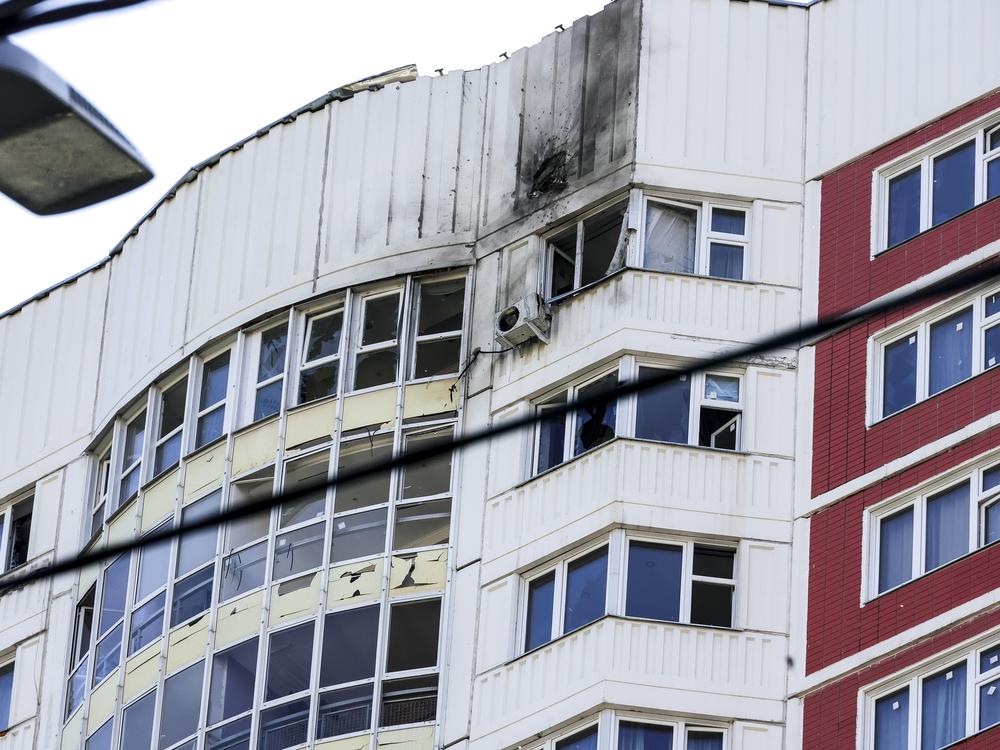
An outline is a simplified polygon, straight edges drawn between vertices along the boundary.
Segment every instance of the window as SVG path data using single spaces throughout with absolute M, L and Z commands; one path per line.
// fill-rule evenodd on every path
M 604 545 L 575 558 L 558 563 L 555 568 L 543 572 L 527 580 L 526 615 L 524 650 L 531 650 L 561 635 L 583 627 L 605 615 L 607 592 L 608 546 Z
M 634 617 L 730 628 L 733 622 L 735 550 L 696 544 L 663 544 L 630 539 L 628 543 L 625 615 Z
M 391 293 L 367 296 L 362 298 L 358 342 L 355 353 L 354 372 L 354 389 L 358 390 L 380 386 L 396 382 L 397 377 L 400 304 L 401 293 L 397 291 Z
M 945 311 L 933 311 L 914 322 L 908 321 L 874 337 L 875 368 L 873 410 L 875 419 L 885 418 L 993 367 L 1000 363 L 1000 291 L 994 290 L 947 305 Z
M 592 726 L 563 739 L 558 740 L 555 744 L 556 750 L 597 750 L 598 744 L 598 726 Z
M 158 747 L 162 750 L 169 747 L 193 734 L 198 727 L 201 708 L 202 685 L 205 662 L 203 660 L 165 679 L 163 686 L 163 696 L 161 710 Z
M 605 747 L 611 750 L 724 750 L 726 733 L 724 729 L 689 723 L 682 720 L 670 720 L 638 717 L 634 714 L 605 711 L 612 716 L 606 725 L 601 722 L 587 726 L 569 729 L 538 745 L 531 746 L 531 750 L 595 750 L 599 747 Z M 610 730 L 611 737 L 599 742 L 600 733 Z
M 253 703 L 254 689 L 257 667 L 258 638 L 254 638 L 238 645 L 215 654 L 212 668 L 208 707 L 208 724 L 213 725 L 231 718 L 251 709 Z
M 159 404 L 158 434 L 154 452 L 154 475 L 159 475 L 178 464 L 182 451 L 182 436 L 187 394 L 187 375 L 161 391 Z
M 313 643 L 314 622 L 309 622 L 294 627 L 271 633 L 269 639 L 266 687 L 264 700 L 269 701 L 289 696 L 307 689 L 310 683 Z
M 166 591 L 162 591 L 147 602 L 133 611 L 131 622 L 128 655 L 132 654 L 151 643 L 162 635 L 165 609 Z
M 105 511 L 108 506 L 108 500 L 111 483 L 111 439 L 107 438 L 105 447 L 98 452 L 96 479 L 96 485 L 92 503 L 90 529 L 90 538 L 94 537 L 101 531 L 105 518 Z
M 418 286 L 415 339 L 411 378 L 418 379 L 454 374 L 459 372 L 465 296 L 465 278 L 436 282 L 422 282 Z
M 305 744 L 308 738 L 308 722 L 311 702 L 309 698 L 293 700 L 280 706 L 267 709 L 261 712 L 257 750 L 281 750 Z
M 112 746 L 113 730 L 114 723 L 113 718 L 108 720 L 87 738 L 85 745 L 85 750 L 111 750 Z
M 255 421 L 274 415 L 280 411 L 282 404 L 285 365 L 287 346 L 287 324 L 283 323 L 265 330 L 259 334 L 259 345 L 256 372 L 253 419 Z
M 607 614 L 663 621 L 729 628 L 734 627 L 736 579 L 736 547 L 723 544 L 639 537 L 617 529 L 602 546 L 567 558 L 526 575 L 522 589 L 523 651 L 530 651 L 562 635 L 585 626 Z
M 390 619 L 387 652 L 386 671 L 392 672 L 434 667 L 437 665 L 440 610 L 440 599 L 394 604 L 390 609 Z
M 696 274 L 734 280 L 746 279 L 745 264 L 749 234 L 747 209 L 701 202 L 695 204 L 647 198 L 645 202 L 645 211 L 642 268 L 673 273 Z
M 368 684 L 324 693 L 320 694 L 317 728 L 317 740 L 362 731 L 369 731 L 372 721 L 373 687 Z
M 172 628 L 197 616 L 209 609 L 211 602 L 214 568 L 209 565 L 187 577 L 175 582 L 171 607 L 170 627 Z
M 14 663 L 10 662 L 0 667 L 0 731 L 6 730 L 10 725 L 10 710 L 13 694 L 14 670 Z
M 866 748 L 876 750 L 939 750 L 1000 722 L 1000 645 L 993 634 L 993 641 L 985 640 L 973 649 L 935 660 L 929 665 L 901 678 L 894 678 L 885 685 L 868 692 L 866 704 Z
M 210 526 L 188 532 L 179 537 L 175 575 L 181 576 L 214 559 L 216 555 L 217 526 Z M 182 524 L 192 523 L 216 515 L 219 511 L 221 499 L 221 489 L 216 491 L 197 501 L 188 505 L 182 510 L 181 519 Z
M 893 247 L 932 227 L 947 221 L 1000 193 L 1000 136 L 996 127 L 979 125 L 922 150 L 876 172 L 879 195 L 873 236 L 874 254 Z
M 438 675 L 427 676 L 405 679 L 387 680 L 382 683 L 382 696 L 379 727 L 387 727 L 418 723 L 431 722 L 436 719 Z
M 378 641 L 380 608 L 377 604 L 326 614 L 324 629 L 320 673 L 320 686 L 325 687 L 374 678 L 376 666 L 376 653 Z M 368 701 L 370 707 L 371 689 L 369 685 L 368 690 Z
M 117 507 L 122 506 L 136 496 L 141 482 L 141 467 L 144 443 L 146 412 L 142 411 L 135 417 L 128 422 L 125 428 L 124 443 L 121 464 L 121 476 Z
M 198 405 L 195 450 L 215 440 L 223 434 L 225 418 L 225 405 L 228 388 L 230 353 L 228 350 L 204 362 L 201 369 L 201 378 Z
M 539 474 L 571 458 L 611 440 L 616 434 L 617 400 L 611 399 L 569 414 L 548 418 L 544 416 L 551 407 L 565 404 L 570 400 L 594 396 L 615 389 L 619 383 L 617 369 L 589 381 L 572 387 L 541 402 L 537 407 L 542 417 L 536 428 L 535 470 Z
M 88 665 L 94 621 L 94 610 L 96 591 L 95 584 L 79 600 L 75 613 L 71 659 L 71 668 L 67 688 L 67 705 L 65 717 L 68 718 L 82 703 L 85 696 Z
M 867 591 L 870 599 L 951 562 L 978 548 L 1000 540 L 1000 466 L 984 464 L 955 478 L 938 479 L 916 495 L 901 500 L 892 500 L 869 509 L 869 555 Z
M 550 283 L 548 296 L 557 297 L 599 280 L 624 266 L 628 249 L 627 200 L 623 201 L 577 221 L 547 238 Z
M 31 525 L 33 514 L 33 497 L 28 497 L 13 503 L 4 511 L 0 512 L 0 542 L 3 554 L 3 566 L 1 572 L 10 571 L 28 562 Z
M 120 750 L 147 750 L 153 746 L 154 713 L 156 698 L 155 689 L 136 701 L 125 707 L 123 714 L 121 743 Z
M 305 403 L 337 394 L 341 342 L 344 316 L 342 307 L 334 310 L 311 316 L 306 320 L 305 344 L 303 348 L 299 377 L 299 394 L 298 403 Z

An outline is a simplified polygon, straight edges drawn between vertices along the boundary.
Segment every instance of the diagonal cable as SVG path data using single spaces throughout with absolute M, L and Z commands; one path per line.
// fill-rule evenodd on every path
M 487 427 L 465 432 L 452 439 L 402 453 L 388 460 L 372 463 L 340 473 L 333 478 L 232 507 L 213 515 L 149 533 L 141 538 L 121 542 L 59 560 L 34 570 L 8 577 L 0 583 L 0 596 L 13 588 L 64 573 L 68 573 L 119 555 L 205 528 L 268 511 L 275 506 L 304 497 L 317 491 L 423 461 L 449 451 L 462 449 L 487 440 L 535 425 L 542 417 L 536 413 Z M 878 315 L 894 311 L 909 305 L 957 293 L 1000 278 L 1000 264 L 957 273 L 942 280 L 911 290 L 903 291 L 847 312 L 827 317 L 810 324 L 780 332 L 750 344 L 733 348 L 720 355 L 701 360 L 691 365 L 622 383 L 615 388 L 546 408 L 545 418 L 563 415 L 660 386 L 702 371 L 778 349 L 813 342 L 823 336 Z

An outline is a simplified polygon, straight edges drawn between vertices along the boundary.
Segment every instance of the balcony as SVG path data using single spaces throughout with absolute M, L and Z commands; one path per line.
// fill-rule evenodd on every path
M 790 542 L 793 495 L 793 460 L 782 458 L 628 439 L 618 439 L 487 501 L 485 512 L 483 562 L 483 580 L 491 580 L 536 561 L 566 545 L 614 525 L 657 528 L 692 533 Z
M 738 716 L 752 721 L 779 722 L 783 720 L 787 640 L 784 636 L 607 617 L 478 677 L 475 684 L 470 748 L 506 747 L 604 704 L 723 717 Z

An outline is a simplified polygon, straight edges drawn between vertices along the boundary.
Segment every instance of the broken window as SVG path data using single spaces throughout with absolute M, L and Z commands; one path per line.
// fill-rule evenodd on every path
M 181 576 L 216 557 L 217 526 L 209 526 L 185 533 L 179 537 L 177 561 L 175 574 Z M 182 524 L 194 522 L 216 515 L 219 511 L 221 499 L 221 490 L 217 490 L 209 495 L 189 505 L 182 510 Z
M 124 708 L 123 714 L 120 750 L 149 750 L 153 744 L 154 713 L 156 698 L 156 691 L 154 690 Z
M 420 283 L 419 288 L 413 368 L 411 377 L 418 379 L 458 373 L 460 363 L 465 287 L 464 278 L 430 283 Z
M 385 551 L 385 539 L 387 519 L 387 508 L 378 509 L 335 516 L 333 523 L 333 529 L 331 563 L 337 564 L 345 561 L 377 554 L 382 555 Z
M 163 628 L 166 591 L 162 591 L 143 605 L 134 610 L 130 624 L 130 629 L 128 654 L 131 655 L 161 636 Z
M 228 387 L 230 354 L 228 350 L 202 364 L 195 448 L 199 448 L 213 441 L 222 435 L 224 430 L 225 404 Z
M 281 750 L 306 744 L 308 737 L 308 729 L 310 706 L 310 698 L 303 698 L 261 711 L 257 750 Z
M 222 565 L 220 601 L 225 601 L 255 589 L 263 585 L 266 571 L 267 540 L 254 545 L 234 552 L 223 559 Z
M 437 674 L 421 677 L 384 681 L 382 685 L 382 696 L 379 726 L 384 727 L 435 721 L 437 711 Z
M 215 654 L 213 659 L 208 707 L 208 724 L 215 724 L 247 711 L 252 707 L 257 669 L 258 638 L 255 637 L 238 645 Z
M 214 568 L 207 566 L 184 579 L 178 581 L 174 584 L 171 611 L 171 628 L 192 618 L 208 610 L 211 604 Z
M 704 396 L 699 414 L 699 445 L 707 447 L 735 450 L 739 450 L 742 412 L 741 406 L 740 377 L 708 373 L 704 377 Z
M 314 621 L 272 633 L 269 640 L 265 702 L 295 694 L 307 689 L 310 683 L 313 643 Z
M 400 300 L 400 292 L 393 292 L 388 294 L 366 297 L 362 301 L 359 343 L 355 356 L 354 389 L 358 390 L 384 385 L 395 382 L 397 378 L 398 348 L 398 331 Z
M 645 226 L 643 246 L 643 267 L 652 270 L 671 273 L 697 274 L 729 279 L 740 280 L 745 278 L 745 260 L 748 241 L 748 211 L 743 208 L 716 205 L 705 201 L 694 204 L 649 198 L 645 204 Z
M 311 316 L 307 319 L 305 339 L 299 377 L 299 394 L 298 403 L 302 404 L 337 394 L 337 390 L 343 322 L 343 309 L 338 309 Z
M 617 369 L 600 377 L 572 387 L 538 404 L 537 408 L 542 417 L 536 428 L 534 466 L 537 472 L 545 471 L 571 458 L 611 440 L 616 436 L 617 400 L 612 398 L 599 401 L 569 414 L 546 416 L 546 411 L 562 406 L 569 400 L 598 396 L 616 388 L 618 384 L 618 373 Z
M 323 637 L 323 643 L 320 673 L 320 687 L 326 687 L 375 677 L 380 605 L 371 605 L 337 612 L 326 615 Z M 368 686 L 369 698 L 372 689 Z
M 330 458 L 328 449 L 285 463 L 285 472 L 283 486 L 283 492 L 298 490 L 325 482 L 328 478 Z M 326 488 L 322 487 L 312 490 L 307 494 L 294 500 L 284 503 L 280 506 L 279 519 L 279 528 L 285 528 L 323 516 L 326 509 Z
M 121 506 L 136 496 L 141 482 L 141 464 L 144 441 L 146 412 L 142 411 L 126 425 L 122 459 L 121 481 L 119 491 L 117 508 Z
M 230 486 L 229 506 L 235 507 L 273 496 L 274 474 L 274 467 L 271 466 L 232 482 Z M 241 547 L 267 535 L 270 524 L 270 511 L 263 511 L 231 521 L 227 524 L 223 548 L 228 551 Z
M 628 200 L 625 200 L 577 222 L 570 227 L 562 230 L 546 239 L 550 261 L 550 276 L 549 297 L 557 297 L 597 281 L 623 267 L 626 263 L 629 240 L 627 221 Z
M 283 324 L 261 331 L 255 385 L 253 421 L 257 421 L 277 413 L 281 410 L 287 345 L 287 324 Z
M 449 493 L 451 481 L 452 451 L 447 451 L 406 466 L 403 470 L 402 489 L 402 499 L 411 499 Z M 449 426 L 425 432 L 409 432 L 404 437 L 404 452 L 417 451 L 430 448 L 451 440 L 453 436 L 453 428 Z
M 335 511 L 339 513 L 388 502 L 390 495 L 391 471 L 383 471 L 352 481 L 343 483 L 336 487 L 335 504 Z M 366 437 L 341 443 L 337 475 L 352 471 L 356 471 L 367 465 L 383 463 L 392 457 L 392 435 L 384 435 L 372 438 Z
M 204 659 L 165 680 L 163 688 L 163 696 L 161 708 L 159 736 L 159 749 L 167 748 L 184 739 L 195 732 L 198 726 L 201 712 L 201 703 L 204 663 Z
M 607 399 L 577 410 L 574 437 L 574 456 L 596 447 L 614 438 L 616 426 L 617 400 Z M 615 371 L 577 389 L 576 398 L 590 398 L 614 390 L 618 384 L 618 375 Z
M 187 377 L 185 376 L 171 385 L 161 390 L 159 401 L 159 413 L 157 437 L 154 453 L 154 477 L 178 464 L 182 451 L 183 426 L 187 393 Z
M 390 610 L 390 622 L 387 651 L 386 670 L 392 672 L 432 667 L 437 666 L 440 611 L 441 599 L 434 599 L 393 605 Z
M 123 630 L 123 623 L 120 623 L 97 643 L 95 650 L 95 659 L 93 685 L 97 685 L 116 670 L 121 660 L 121 650 Z
M 393 551 L 399 551 L 448 544 L 451 514 L 451 499 L 441 499 L 397 507 L 393 538 Z
M 372 719 L 373 685 L 369 683 L 361 685 L 320 694 L 317 730 L 317 740 L 357 732 L 370 731 Z
M 276 539 L 272 570 L 272 579 L 276 580 L 318 568 L 322 565 L 325 528 L 325 522 L 320 522 L 278 535 Z

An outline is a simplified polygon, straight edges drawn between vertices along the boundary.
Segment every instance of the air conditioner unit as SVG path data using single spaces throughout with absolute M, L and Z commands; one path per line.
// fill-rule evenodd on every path
M 498 314 L 495 323 L 495 337 L 500 343 L 514 347 L 535 338 L 547 344 L 551 320 L 551 314 L 541 295 L 533 294 L 517 300 Z

